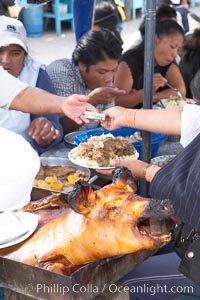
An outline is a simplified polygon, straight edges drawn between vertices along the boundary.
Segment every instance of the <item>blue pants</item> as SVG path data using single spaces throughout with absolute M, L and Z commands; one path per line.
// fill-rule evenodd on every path
M 197 296 L 200 300 L 200 286 L 194 283 L 193 281 L 186 277 L 178 271 L 178 267 L 180 262 L 180 259 L 175 252 L 171 252 L 171 253 L 156 255 L 149 258 L 125 276 L 118 281 L 129 287 L 130 300 L 172 300 L 181 295 L 186 295 Z
M 177 6 L 176 8 L 176 12 L 177 10 L 180 14 L 182 18 L 182 24 L 184 28 L 183 28 L 185 33 L 189 32 L 189 27 L 188 16 L 189 10 L 186 9 L 182 6 Z

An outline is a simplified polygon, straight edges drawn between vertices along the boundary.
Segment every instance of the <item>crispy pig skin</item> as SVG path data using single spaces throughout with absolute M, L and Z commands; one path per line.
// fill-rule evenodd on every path
M 61 198 L 61 194 L 57 193 L 58 194 L 53 194 L 51 195 L 35 201 L 31 201 L 25 206 L 21 209 L 20 209 L 21 211 L 32 212 L 39 210 L 51 208 L 67 208 L 68 206 L 67 202 L 62 199 Z M 66 197 L 67 199 L 67 195 L 66 193 Z
M 140 197 L 136 193 L 136 187 L 129 170 L 125 168 L 121 168 L 114 173 L 112 183 L 94 192 L 87 182 L 78 182 L 75 187 L 74 191 L 68 196 L 68 201 L 71 208 L 56 218 L 46 224 L 37 231 L 15 251 L 4 256 L 8 258 L 35 266 L 47 264 L 52 270 L 52 262 L 62 258 L 74 265 L 80 265 L 108 257 L 136 252 L 140 250 L 160 248 L 170 241 L 170 233 L 160 225 L 161 219 L 167 218 L 174 213 L 173 208 L 169 200 L 158 200 Z M 60 273 L 63 270 L 58 261 L 55 268 L 56 273 L 56 266 Z M 151 231 L 151 225 L 153 223 Z

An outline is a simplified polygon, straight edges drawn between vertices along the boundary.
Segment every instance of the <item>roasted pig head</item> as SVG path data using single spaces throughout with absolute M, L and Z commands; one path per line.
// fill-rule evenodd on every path
M 131 174 L 127 168 L 117 169 L 114 174 L 112 183 L 94 192 L 89 184 L 83 181 L 77 183 L 73 192 L 69 195 L 68 199 L 72 209 L 68 209 L 65 213 L 42 227 L 30 238 L 25 242 L 15 251 L 6 256 L 9 258 L 29 264 L 36 265 L 53 260 L 59 257 L 64 257 L 70 262 L 75 265 L 80 265 L 104 258 L 130 253 L 145 249 L 152 249 L 161 247 L 170 241 L 170 235 L 164 226 L 161 225 L 163 219 L 167 218 L 173 213 L 173 209 L 169 200 L 159 200 L 143 198 L 135 194 L 136 187 Z

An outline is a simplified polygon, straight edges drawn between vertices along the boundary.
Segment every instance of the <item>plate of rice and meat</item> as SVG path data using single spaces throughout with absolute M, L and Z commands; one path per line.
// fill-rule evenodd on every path
M 80 166 L 95 169 L 109 169 L 114 167 L 111 164 L 111 160 L 116 159 L 138 159 L 139 154 L 133 144 L 123 137 L 115 137 L 110 133 L 108 134 L 103 134 L 99 136 L 93 136 L 89 138 L 86 142 L 81 143 L 75 148 L 71 150 L 68 154 L 70 161 Z

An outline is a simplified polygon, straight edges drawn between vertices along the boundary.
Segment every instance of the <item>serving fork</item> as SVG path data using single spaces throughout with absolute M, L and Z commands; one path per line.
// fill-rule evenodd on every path
M 176 91 L 177 95 L 182 99 L 184 99 L 184 97 L 181 92 L 178 88 L 176 88 L 167 82 L 166 85 L 173 90 Z

